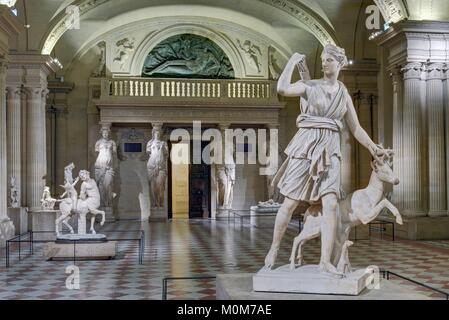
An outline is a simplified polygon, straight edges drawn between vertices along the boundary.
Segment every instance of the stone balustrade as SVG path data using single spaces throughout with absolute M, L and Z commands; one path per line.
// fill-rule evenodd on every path
M 276 91 L 276 82 L 268 80 L 205 80 L 183 79 L 160 79 L 138 78 L 101 79 L 101 100 L 115 100 L 119 99 L 128 101 L 131 99 L 158 101 L 182 101 L 187 104 L 205 101 L 214 103 L 239 104 L 243 103 L 248 104 L 269 104 L 278 103 L 278 99 Z

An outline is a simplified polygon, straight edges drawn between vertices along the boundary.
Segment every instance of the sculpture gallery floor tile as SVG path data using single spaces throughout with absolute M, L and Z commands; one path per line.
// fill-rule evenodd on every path
M 99 232 L 144 229 L 146 237 L 145 252 L 142 265 L 138 264 L 138 242 L 119 242 L 116 260 L 78 261 L 74 264 L 79 268 L 80 288 L 72 290 L 66 288 L 66 281 L 70 274 L 65 272 L 67 267 L 73 265 L 73 261 L 45 261 L 43 254 L 43 244 L 36 244 L 34 256 L 27 255 L 27 244 L 22 244 L 22 261 L 18 261 L 17 248 L 11 249 L 11 268 L 5 268 L 5 249 L 1 250 L 0 269 L 0 299 L 162 299 L 162 278 L 167 277 L 213 276 L 225 273 L 256 273 L 263 265 L 264 259 L 271 242 L 272 230 L 264 228 L 255 228 L 246 223 L 242 224 L 232 221 L 186 220 L 163 222 L 154 222 L 120 221 L 105 225 Z M 349 250 L 353 268 L 362 268 L 372 265 L 398 273 L 442 290 L 449 292 L 449 247 L 442 245 L 438 241 L 380 240 L 373 235 L 371 240 L 356 240 Z M 209 280 L 168 280 L 167 299 L 215 299 L 215 279 Z M 292 225 L 287 231 L 279 252 L 278 265 L 287 264 L 293 239 L 297 235 L 298 229 Z M 319 263 L 320 241 L 311 241 L 304 246 L 304 258 L 306 263 Z M 394 277 L 390 280 L 436 299 L 441 299 L 442 296 L 406 281 Z M 136 237 L 136 232 L 119 233 L 121 238 Z

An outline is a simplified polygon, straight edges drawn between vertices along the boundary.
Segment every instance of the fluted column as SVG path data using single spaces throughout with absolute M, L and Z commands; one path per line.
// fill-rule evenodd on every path
M 46 90 L 39 87 L 37 88 L 29 88 L 28 92 L 27 111 L 28 114 L 27 119 L 27 195 L 28 207 L 32 210 L 40 209 L 40 201 L 46 181 L 46 142 L 45 138 L 46 134 L 45 120 L 46 120 L 45 106 L 43 96 L 46 95 Z
M 446 173 L 445 162 L 445 139 L 444 108 L 443 85 L 443 64 L 439 63 L 433 63 L 427 66 L 426 104 L 427 108 L 428 147 L 429 207 L 428 216 L 443 216 L 447 215 Z
M 15 177 L 17 190 L 21 190 L 21 138 L 21 91 L 19 87 L 7 87 L 7 130 L 8 144 L 7 151 L 8 179 Z M 18 205 L 21 206 L 21 195 L 19 191 L 17 198 Z
M 55 141 L 56 139 L 55 146 L 56 144 L 55 153 L 55 163 L 54 167 L 55 173 L 55 182 L 56 187 L 64 182 L 64 168 L 68 163 L 66 158 L 67 148 L 67 122 L 68 108 L 65 106 L 57 106 L 56 108 Z
M 423 145 L 425 141 L 423 138 L 424 133 L 423 128 L 423 116 L 421 108 L 421 79 L 423 68 L 422 63 L 409 63 L 402 69 L 404 73 L 404 91 L 403 110 L 402 114 L 403 120 L 402 124 L 403 128 L 402 135 L 402 154 L 403 174 L 401 183 L 403 186 L 404 193 L 402 196 L 403 210 L 400 212 L 407 217 L 426 216 L 425 195 L 426 189 L 425 184 L 423 152 L 425 149 Z
M 404 197 L 405 193 L 404 174 L 403 165 L 404 167 L 403 150 L 403 145 L 402 141 L 403 137 L 403 86 L 403 81 L 401 71 L 398 67 L 392 70 L 391 76 L 393 83 L 393 149 L 395 153 L 393 160 L 393 169 L 400 181 L 400 183 L 393 187 L 393 195 L 392 200 L 399 209 L 404 209 Z
M 446 157 L 446 179 L 449 178 L 449 67 L 446 63 L 443 70 L 443 93 L 444 103 L 445 117 L 445 121 L 446 127 L 445 125 Z M 446 202 L 447 200 L 446 206 L 448 210 L 446 215 L 449 215 L 449 189 L 446 184 Z
M 4 246 L 6 240 L 7 240 L 14 236 L 15 231 L 14 226 L 7 214 L 7 192 L 8 188 L 7 177 L 7 141 L 6 96 L 5 92 L 6 80 L 6 71 L 7 67 L 5 60 L 0 61 L 0 247 Z

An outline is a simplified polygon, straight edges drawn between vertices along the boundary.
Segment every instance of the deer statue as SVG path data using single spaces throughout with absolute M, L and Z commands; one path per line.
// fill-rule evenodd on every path
M 349 245 L 348 240 L 350 229 L 355 226 L 362 224 L 367 224 L 375 219 L 385 207 L 396 217 L 396 221 L 399 225 L 403 223 L 402 218 L 398 210 L 389 200 L 384 197 L 384 187 L 386 183 L 395 185 L 399 184 L 399 180 L 392 170 L 392 158 L 394 154 L 392 150 L 387 150 L 387 154 L 381 157 L 375 156 L 371 164 L 372 172 L 368 186 L 366 188 L 357 190 L 348 196 L 339 203 L 339 219 L 334 247 L 332 257 L 334 266 L 341 260 L 343 254 L 345 255 L 346 263 L 350 267 L 347 250 Z M 290 268 L 295 270 L 295 253 L 298 248 L 297 260 L 299 265 L 303 264 L 302 248 L 306 241 L 318 237 L 321 233 L 321 205 L 313 205 L 306 211 L 304 219 L 304 227 L 298 236 L 294 238 L 290 259 Z

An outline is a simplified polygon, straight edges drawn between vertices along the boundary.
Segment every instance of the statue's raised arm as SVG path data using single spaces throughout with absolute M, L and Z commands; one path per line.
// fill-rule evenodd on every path
M 288 97 L 294 97 L 299 96 L 304 98 L 306 97 L 307 85 L 302 80 L 292 83 L 292 76 L 296 66 L 298 67 L 301 76 L 310 77 L 308 71 L 307 65 L 305 61 L 306 56 L 298 53 L 294 53 L 287 63 L 284 69 L 279 78 L 277 86 L 277 91 L 280 95 Z

